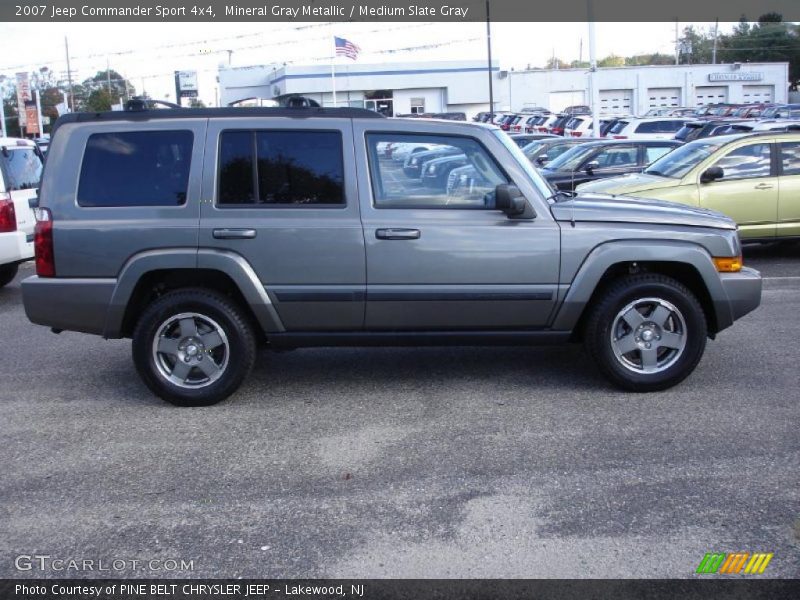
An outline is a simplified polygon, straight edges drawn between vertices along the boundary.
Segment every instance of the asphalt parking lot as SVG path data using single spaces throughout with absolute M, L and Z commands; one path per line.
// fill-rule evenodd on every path
M 211 408 L 178 409 L 150 395 L 133 370 L 129 341 L 110 341 L 75 333 L 56 335 L 27 321 L 22 310 L 19 281 L 33 272 L 27 265 L 14 283 L 0 291 L 0 533 L 0 577 L 68 576 L 319 577 L 692 577 L 705 552 L 774 552 L 765 577 L 797 577 L 800 572 L 800 318 L 800 244 L 748 248 L 745 263 L 760 269 L 766 278 L 762 306 L 711 342 L 697 371 L 682 385 L 660 394 L 636 395 L 615 391 L 595 371 L 581 348 L 314 349 L 262 354 L 248 383 L 229 401 Z M 43 555 L 66 560 L 129 561 L 119 572 L 16 570 L 19 555 Z M 193 570 L 168 571 L 169 560 L 192 561 Z M 129 568 L 130 560 L 155 561 L 161 569 Z

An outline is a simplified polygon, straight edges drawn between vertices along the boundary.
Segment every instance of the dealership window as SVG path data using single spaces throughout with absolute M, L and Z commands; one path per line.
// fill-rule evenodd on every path
M 147 131 L 92 134 L 88 139 L 81 168 L 77 197 L 79 206 L 92 207 L 161 206 L 176 206 L 185 204 L 186 199 L 193 141 L 192 131 L 177 130 L 173 131 Z
M 283 130 L 262 131 L 227 131 L 222 133 L 220 142 L 219 183 L 217 203 L 222 206 L 345 205 L 342 137 L 340 132 Z
M 424 98 L 412 98 L 410 101 L 410 108 L 411 114 L 423 114 L 425 111 L 425 102 Z
M 771 176 L 771 143 L 758 143 L 744 146 L 734 150 L 719 160 L 715 166 L 722 167 L 724 180 L 730 180 Z
M 470 137 L 391 134 L 368 134 L 367 139 L 374 204 L 379 208 L 485 209 L 494 207 L 494 191 L 497 185 L 508 182 L 507 177 L 480 143 Z

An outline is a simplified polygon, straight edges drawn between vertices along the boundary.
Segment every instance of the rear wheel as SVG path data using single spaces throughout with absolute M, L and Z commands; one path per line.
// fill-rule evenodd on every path
M 219 293 L 202 289 L 188 289 L 169 292 L 149 305 L 142 314 L 134 331 L 132 348 L 134 363 L 145 384 L 158 396 L 174 404 L 184 406 L 207 406 L 221 401 L 236 391 L 252 368 L 256 353 L 255 335 L 249 321 L 238 305 Z
M 13 281 L 16 276 L 18 272 L 18 264 L 14 263 L 0 266 L 0 288 L 8 284 Z
M 690 290 L 677 281 L 666 276 L 651 274 L 641 274 L 626 277 L 612 284 L 601 296 L 588 319 L 585 339 L 587 348 L 606 377 L 624 389 L 640 392 L 663 390 L 679 383 L 693 371 L 703 354 L 707 336 L 707 325 L 702 307 Z

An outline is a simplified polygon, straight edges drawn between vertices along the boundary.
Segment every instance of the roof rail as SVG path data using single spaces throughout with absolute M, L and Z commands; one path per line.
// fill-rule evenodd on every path
M 174 108 L 154 109 L 146 106 L 138 109 L 121 111 L 68 113 L 59 117 L 53 127 L 51 138 L 60 126 L 68 123 L 128 121 L 147 121 L 151 120 L 191 118 L 274 117 L 305 119 L 311 118 L 382 119 L 387 118 L 376 112 L 361 108 L 332 108 L 310 107 L 295 108 L 273 107 L 230 107 L 208 108 Z

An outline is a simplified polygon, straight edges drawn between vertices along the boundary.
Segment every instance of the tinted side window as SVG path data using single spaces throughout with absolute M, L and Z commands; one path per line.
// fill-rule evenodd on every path
M 747 145 L 734 150 L 719 160 L 715 166 L 721 167 L 724 172 L 724 180 L 728 180 L 769 176 L 771 169 L 771 152 L 769 143 L 761 143 Z
M 257 131 L 226 131 L 221 134 L 218 205 L 345 205 L 342 133 L 333 131 L 261 130 Z
M 636 133 L 653 133 L 659 131 L 658 126 L 660 122 L 654 121 L 646 121 L 648 122 L 643 122 L 639 124 L 636 130 Z
M 597 162 L 600 168 L 617 168 L 635 166 L 637 165 L 637 148 L 632 146 L 614 146 L 603 149 L 593 157 L 589 159 L 589 162 Z
M 781 142 L 781 158 L 783 171 L 783 175 L 800 175 L 800 142 Z
M 92 134 L 88 140 L 82 164 L 78 190 L 78 205 L 88 207 L 163 206 L 176 206 L 185 204 L 186 200 L 193 139 L 193 132 L 179 130 L 175 131 L 147 131 Z
M 621 133 L 630 122 L 621 120 L 612 125 L 608 131 L 608 133 L 615 134 Z
M 13 191 L 38 187 L 42 171 L 42 162 L 40 157 L 33 148 L 11 148 L 0 154 L 0 167 L 5 175 L 5 183 L 6 191 Z

